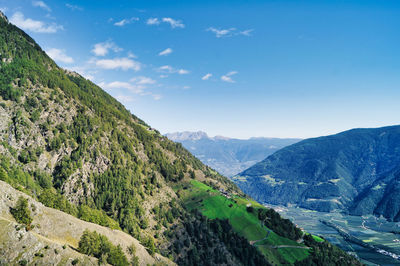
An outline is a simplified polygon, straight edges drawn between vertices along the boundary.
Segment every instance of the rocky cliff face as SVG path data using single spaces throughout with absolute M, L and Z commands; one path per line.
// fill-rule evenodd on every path
M 330 136 L 305 140 L 280 150 L 254 166 L 241 173 L 236 179 L 238 185 L 247 193 L 261 201 L 277 204 L 296 204 L 302 207 L 323 211 L 331 211 L 337 209 L 360 215 L 370 213 L 381 214 L 390 219 L 398 220 L 400 203 L 397 199 L 398 169 L 400 165 L 400 126 L 372 129 L 356 129 Z

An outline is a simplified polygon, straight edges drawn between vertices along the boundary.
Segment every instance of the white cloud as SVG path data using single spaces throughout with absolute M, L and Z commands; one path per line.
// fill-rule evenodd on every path
M 15 12 L 11 18 L 10 17 L 10 22 L 24 30 L 27 30 L 38 33 L 55 33 L 59 30 L 63 30 L 63 26 L 55 24 L 47 24 L 41 21 L 39 21 L 24 17 L 23 13 L 19 12 Z
M 251 36 L 251 32 L 255 31 L 253 29 L 249 29 L 247 30 L 246 30 L 239 32 L 240 35 L 249 36 Z
M 8 8 L 6 7 L 0 7 L 0 10 L 3 14 L 8 11 Z
M 149 18 L 146 22 L 147 25 L 159 25 L 160 23 L 159 19 L 157 18 Z
M 181 75 L 184 74 L 188 74 L 189 72 L 189 71 L 184 69 L 180 69 L 176 71 L 178 72 L 177 73 Z
M 108 41 L 107 42 L 99 43 L 95 44 L 93 50 L 92 48 L 92 53 L 93 53 L 97 56 L 103 56 L 107 55 L 110 49 L 114 51 L 115 52 L 119 52 L 123 50 L 123 49 L 117 46 L 114 42 Z
M 129 51 L 128 54 L 128 58 L 137 58 L 137 56 L 133 53 Z
M 217 38 L 229 36 L 233 35 L 232 34 L 232 32 L 236 30 L 235 28 L 223 29 L 217 29 L 213 27 L 211 27 L 207 29 L 207 31 L 211 31 L 211 32 L 215 33 Z
M 160 25 L 161 22 L 169 24 L 171 27 L 172 28 L 184 28 L 185 26 L 182 22 L 181 20 L 176 20 L 172 18 L 166 17 L 165 17 L 161 19 L 157 18 L 151 18 L 147 19 L 146 24 L 149 25 Z
M 217 38 L 226 37 L 230 37 L 239 35 L 250 36 L 251 36 L 251 31 L 252 33 L 253 29 L 250 29 L 242 31 L 238 31 L 236 28 L 220 29 L 213 27 L 211 27 L 205 30 L 208 31 L 213 32 L 216 36 Z
M 162 21 L 166 23 L 169 23 L 172 28 L 184 28 L 185 26 L 180 20 L 176 20 L 171 18 L 166 17 L 168 18 L 162 18 Z
M 210 73 L 208 73 L 202 77 L 202 80 L 207 80 L 212 77 L 212 74 Z
M 174 69 L 170 66 L 169 65 L 165 65 L 158 68 L 159 73 L 160 72 L 173 73 Z
M 67 69 L 74 72 L 78 73 L 85 78 L 90 80 L 94 82 L 95 78 L 95 76 L 94 75 L 98 72 L 95 70 L 90 69 L 86 66 L 68 66 Z
M 165 66 L 162 66 L 158 68 L 157 69 L 158 72 L 167 73 L 171 73 L 169 74 L 176 73 L 177 73 L 181 75 L 186 74 L 190 73 L 189 72 L 188 70 L 182 69 L 176 69 L 171 66 L 167 65 L 163 65 Z
M 107 89 L 123 89 L 136 90 L 137 88 L 132 84 L 128 82 L 116 81 L 108 83 L 103 83 L 105 82 L 100 83 L 101 86 Z
M 232 71 L 228 73 L 222 76 L 221 75 L 221 80 L 227 82 L 231 83 L 235 83 L 235 81 L 230 77 L 238 73 L 237 71 Z
M 168 48 L 162 51 L 157 55 L 161 56 L 165 56 L 170 54 L 174 51 L 170 48 Z
M 132 97 L 128 95 L 118 95 L 114 97 L 119 101 L 123 103 L 128 103 L 133 101 L 133 97 Z
M 183 86 L 183 90 L 184 88 L 186 90 L 192 88 L 189 86 Z
M 156 82 L 156 81 L 148 77 L 140 76 L 136 77 L 135 77 L 130 80 L 130 81 L 136 83 L 134 84 L 143 85 L 148 85 L 155 84 Z
M 73 5 L 68 3 L 66 4 L 65 5 L 65 6 L 73 11 L 77 10 L 79 11 L 83 11 L 83 8 L 77 5 Z
M 131 23 L 135 21 L 137 21 L 140 19 L 136 17 L 133 17 L 129 19 L 124 19 L 118 22 L 115 22 L 114 25 L 117 26 L 121 27 Z
M 127 70 L 131 69 L 135 71 L 139 71 L 141 68 L 141 64 L 138 62 L 128 58 L 114 58 L 112 59 L 104 59 L 95 61 L 96 66 L 97 66 L 104 69 L 118 69 Z
M 51 12 L 51 9 L 45 2 L 41 1 L 33 1 L 32 4 L 34 7 L 39 7 L 49 12 Z
M 66 56 L 65 50 L 53 48 L 46 50 L 46 52 L 54 61 L 58 61 L 63 63 L 70 64 L 74 62 L 73 58 L 67 55 Z
M 124 89 L 128 90 L 132 93 L 142 96 L 145 96 L 150 95 L 154 100 L 158 100 L 162 98 L 163 97 L 159 94 L 155 94 L 149 91 L 148 90 L 150 85 L 156 84 L 156 81 L 150 78 L 142 76 L 132 78 L 129 82 L 119 81 L 114 81 L 109 83 L 101 82 L 99 85 L 104 88 L 109 90 L 120 89 Z M 122 94 L 121 97 L 117 99 L 123 102 L 125 101 L 126 102 L 129 98 L 122 97 Z M 129 97 L 131 96 L 127 96 L 125 97 Z

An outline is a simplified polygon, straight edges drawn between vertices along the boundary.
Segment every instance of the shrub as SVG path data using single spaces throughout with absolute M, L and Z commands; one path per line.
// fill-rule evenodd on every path
M 26 259 L 21 260 L 19 261 L 19 265 L 22 266 L 28 265 L 28 263 Z
M 27 225 L 30 225 L 32 221 L 32 217 L 31 217 L 29 208 L 28 207 L 28 200 L 25 198 L 21 196 L 20 196 L 17 202 L 17 204 L 15 208 L 11 208 L 10 211 L 11 213 L 14 217 L 17 222 L 20 223 Z
M 80 238 L 78 250 L 82 253 L 88 255 L 93 256 L 97 258 L 102 261 L 106 260 L 109 264 L 114 265 L 128 265 L 128 261 L 120 246 L 114 246 L 108 239 L 108 238 L 103 235 L 99 234 L 95 231 L 91 232 L 89 230 L 85 230 Z

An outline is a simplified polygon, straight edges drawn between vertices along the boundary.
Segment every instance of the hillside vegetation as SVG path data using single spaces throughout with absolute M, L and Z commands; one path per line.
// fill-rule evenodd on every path
M 112 229 L 83 221 L 60 211 L 46 207 L 41 203 L 29 196 L 13 188 L 4 182 L 0 181 L 0 222 L 0 265 L 16 265 L 21 261 L 25 261 L 30 264 L 37 263 L 41 265 L 55 264 L 56 265 L 71 265 L 72 261 L 77 259 L 80 265 L 97 265 L 96 259 L 84 255 L 78 252 L 79 242 L 85 230 L 95 231 L 107 237 L 112 244 L 116 246 L 120 246 L 130 260 L 131 256 L 127 248 L 133 245 L 136 250 L 135 254 L 138 258 L 140 265 L 152 264 L 160 262 L 167 264 L 173 264 L 171 261 L 158 254 L 151 256 L 144 246 L 139 243 L 135 238 L 121 231 Z M 21 198 L 26 201 L 28 210 L 32 219 L 29 227 L 15 221 L 11 209 L 17 206 Z
M 400 126 L 387 127 L 371 129 L 355 129 L 329 136 L 305 140 L 282 149 L 267 158 L 261 162 L 243 172 L 234 179 L 244 192 L 261 202 L 267 202 L 275 204 L 296 204 L 302 207 L 322 211 L 342 210 L 351 214 L 360 215 L 370 214 L 381 215 L 390 220 L 400 221 L 400 182 Z
M 275 251 L 276 247 L 257 248 L 248 241 L 266 234 L 264 226 L 258 225 L 254 215 L 246 215 L 246 219 L 227 219 L 223 217 L 214 217 L 203 211 L 201 206 L 190 206 L 183 188 L 192 186 L 196 189 L 208 186 L 216 191 L 221 189 L 233 197 L 247 201 L 244 194 L 229 180 L 203 164 L 180 145 L 172 142 L 125 109 L 122 105 L 96 85 L 77 74 L 59 68 L 29 36 L 0 16 L 0 180 L 4 181 L 31 197 L 28 205 L 32 213 L 31 229 L 27 224 L 21 224 L 28 234 L 37 237 L 29 248 L 30 255 L 36 242 L 45 237 L 45 241 L 63 245 L 68 244 L 73 250 L 64 256 L 75 256 L 74 250 L 78 250 L 93 257 L 78 256 L 92 262 L 97 259 L 118 265 L 126 263 L 124 256 L 131 260 L 127 249 L 134 243 L 139 259 L 140 264 L 175 261 L 182 265 L 258 265 L 265 262 L 292 262 L 305 258 L 304 252 L 300 254 L 290 253 L 287 257 Z M 17 262 L 25 242 L 4 239 L 0 243 L 4 248 L 12 242 L 11 248 L 1 249 L 5 262 Z M 7 194 L 0 194 L 7 207 L 20 208 L 6 203 L 17 198 L 7 199 Z M 28 264 L 46 256 L 39 250 L 43 256 L 27 256 Z M 11 215 L 7 222 L 12 228 L 16 221 Z M 236 230 L 238 225 L 249 226 L 249 230 Z M 343 253 L 345 259 L 354 259 Z M 33 200 L 37 210 L 30 205 Z

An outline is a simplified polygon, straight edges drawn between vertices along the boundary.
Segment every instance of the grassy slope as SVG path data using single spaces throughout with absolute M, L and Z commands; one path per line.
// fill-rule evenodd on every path
M 163 265 L 175 265 L 172 261 L 158 254 L 151 256 L 143 245 L 137 240 L 131 236 L 119 230 L 113 230 L 109 228 L 80 220 L 72 216 L 62 212 L 45 206 L 31 197 L 13 188 L 7 183 L 0 181 L 0 224 L 0 265 L 16 265 L 22 259 L 26 259 L 30 265 L 36 262 L 40 265 L 71 265 L 71 261 L 78 257 L 80 261 L 80 265 L 97 265 L 97 259 L 82 254 L 77 252 L 79 240 L 85 229 L 97 232 L 105 236 L 115 245 L 120 245 L 125 253 L 130 258 L 127 248 L 133 244 L 136 248 L 136 256 L 138 256 L 140 265 L 151 265 L 159 263 L 163 263 Z M 33 221 L 34 228 L 27 232 L 24 229 L 19 231 L 14 228 L 23 227 L 17 224 L 10 212 L 10 207 L 14 207 L 20 195 L 28 199 L 29 204 Z M 43 253 L 45 257 L 41 258 L 34 255 L 36 252 Z M 49 249 L 43 248 L 47 245 L 51 248 Z M 65 264 L 59 262 L 65 260 Z M 35 206 L 34 211 L 31 206 Z M 53 252 L 57 249 L 58 253 Z
M 224 196 L 218 191 L 196 180 L 191 180 L 191 187 L 187 189 L 184 195 L 186 206 L 189 210 L 198 209 L 206 216 L 211 219 L 228 219 L 235 231 L 246 238 L 257 247 L 267 257 L 269 261 L 275 264 L 283 260 L 290 263 L 306 258 L 309 254 L 308 249 L 298 248 L 272 248 L 272 246 L 286 245 L 291 246 L 298 246 L 306 248 L 306 246 L 278 235 L 261 224 L 255 212 L 251 213 L 246 210 L 247 206 L 251 204 L 252 208 L 265 208 L 257 202 L 251 200 L 235 196 L 230 199 Z

